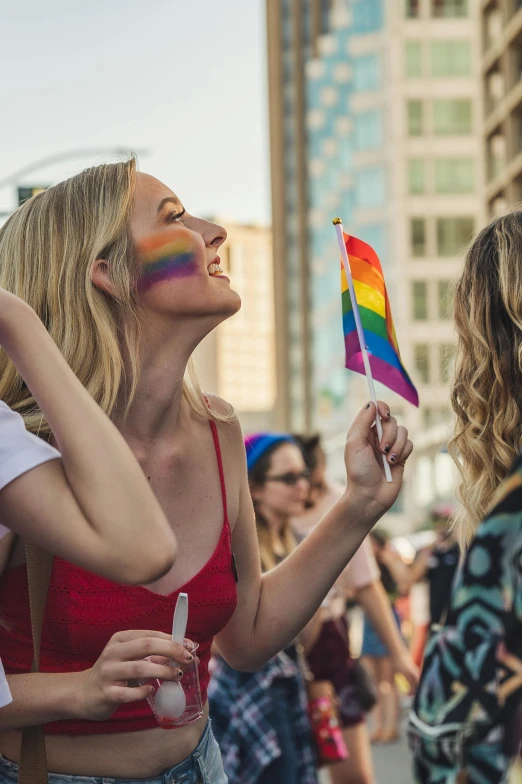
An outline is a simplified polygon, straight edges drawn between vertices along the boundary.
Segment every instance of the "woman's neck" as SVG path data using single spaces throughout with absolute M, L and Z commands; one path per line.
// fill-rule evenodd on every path
M 130 407 L 125 415 L 125 393 L 112 419 L 127 439 L 142 442 L 158 441 L 163 434 L 177 431 L 183 425 L 183 382 L 188 362 L 199 340 L 183 339 L 182 330 L 171 331 L 166 337 L 160 331 L 149 326 L 142 340 L 139 377 Z

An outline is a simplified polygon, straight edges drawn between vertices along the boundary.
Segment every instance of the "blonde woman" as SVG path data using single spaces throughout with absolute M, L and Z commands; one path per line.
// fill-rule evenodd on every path
M 461 473 L 459 496 L 464 507 L 456 528 L 463 548 L 467 550 L 453 589 L 449 611 L 443 628 L 428 641 L 424 666 L 411 723 L 416 780 L 425 784 L 459 780 L 491 784 L 507 780 L 509 759 L 522 746 L 522 459 L 519 454 L 522 444 L 522 212 L 514 212 L 493 221 L 472 242 L 455 295 L 455 316 L 458 338 L 457 360 L 451 398 L 457 418 L 455 436 L 449 448 Z
M 56 783 L 94 780 L 162 782 L 175 780 L 225 782 L 221 760 L 207 720 L 208 708 L 197 722 L 169 732 L 159 728 L 140 690 L 132 686 L 134 679 L 154 677 L 178 680 L 192 655 L 167 639 L 179 590 L 189 593 L 190 610 L 187 637 L 198 643 L 199 672 L 204 705 L 209 677 L 208 665 L 213 637 L 230 665 L 255 670 L 293 639 L 308 621 L 373 524 L 393 502 L 400 487 L 404 464 L 413 447 L 383 403 L 384 440 L 377 444 L 372 427 L 376 409 L 371 405 L 359 414 L 348 436 L 346 454 L 348 490 L 309 538 L 282 564 L 262 578 L 241 431 L 228 405 L 217 398 L 207 400 L 185 376 L 192 351 L 207 333 L 238 310 L 241 302 L 219 267 L 219 249 L 226 238 L 225 229 L 189 214 L 173 191 L 151 176 L 136 173 L 134 161 L 92 168 L 26 201 L 0 230 L 0 284 L 28 302 L 37 312 L 80 381 L 118 427 L 137 458 L 176 535 L 180 551 L 172 571 L 146 586 L 123 588 L 56 558 L 52 574 L 42 639 L 41 674 L 29 674 L 32 647 L 27 605 L 23 601 L 26 579 L 22 550 L 16 548 L 0 583 L 0 606 L 14 633 L 0 633 L 0 643 L 17 709 L 8 706 L 0 715 L 0 780 L 16 781 L 21 726 L 46 724 L 47 761 Z M 46 433 L 50 427 L 7 356 L 0 356 L 0 397 L 22 414 L 29 429 Z M 397 455 L 392 464 L 393 484 L 386 484 L 379 462 L 384 452 Z M 176 667 L 143 660 L 151 656 L 170 656 Z

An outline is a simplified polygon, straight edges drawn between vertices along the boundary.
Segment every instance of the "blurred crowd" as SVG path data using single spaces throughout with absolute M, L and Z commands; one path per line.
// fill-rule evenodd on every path
M 314 784 L 322 767 L 332 784 L 373 784 L 372 745 L 396 743 L 401 737 L 401 702 L 407 702 L 416 687 L 428 628 L 443 619 L 449 605 L 452 581 L 459 561 L 459 548 L 449 527 L 452 506 L 435 507 L 425 527 L 423 546 L 416 550 L 410 541 L 390 538 L 383 528 L 373 530 L 324 600 L 322 607 L 296 640 L 255 674 L 232 670 L 215 647 L 209 696 L 213 726 L 231 784 Z M 246 438 L 250 490 L 254 504 L 260 556 L 263 570 L 268 571 L 288 557 L 342 496 L 345 489 L 328 478 L 326 456 L 319 436 L 259 433 Z

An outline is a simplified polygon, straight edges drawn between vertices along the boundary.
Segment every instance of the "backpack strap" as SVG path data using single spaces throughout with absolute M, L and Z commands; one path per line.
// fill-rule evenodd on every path
M 40 650 L 42 629 L 49 584 L 54 558 L 52 554 L 31 543 L 26 542 L 28 585 L 33 643 L 33 661 L 31 671 L 38 672 L 40 664 Z M 48 784 L 47 764 L 44 733 L 42 725 L 38 725 L 23 728 L 22 737 L 18 784 Z

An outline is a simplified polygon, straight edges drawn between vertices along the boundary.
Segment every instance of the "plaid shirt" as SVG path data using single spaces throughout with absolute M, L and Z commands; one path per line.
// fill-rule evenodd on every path
M 221 659 L 217 659 L 208 691 L 213 728 L 222 752 L 224 767 L 231 784 L 255 784 L 262 773 L 281 753 L 276 732 L 271 723 L 271 707 L 270 687 L 275 679 L 288 679 L 289 691 L 296 744 L 299 753 L 297 778 L 301 784 L 318 784 L 316 759 L 307 711 L 306 696 L 301 675 L 296 665 L 285 653 L 280 653 L 257 673 L 242 673 L 231 668 Z

